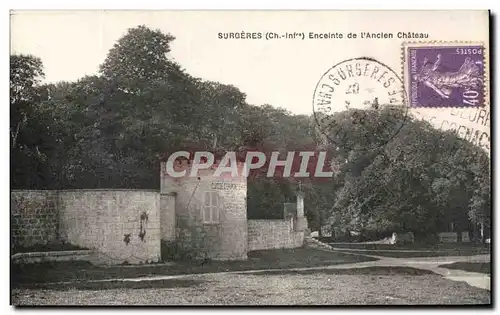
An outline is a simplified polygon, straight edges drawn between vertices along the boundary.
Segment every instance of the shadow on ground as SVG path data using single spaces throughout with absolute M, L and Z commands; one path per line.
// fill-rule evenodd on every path
M 152 276 L 209 273 L 270 269 L 317 267 L 377 260 L 369 257 L 325 251 L 304 247 L 303 248 L 266 250 L 248 252 L 249 259 L 244 261 L 184 261 L 167 264 L 128 266 L 95 266 L 87 262 L 51 262 L 28 264 L 11 264 L 11 282 L 13 287 L 19 287 L 24 285 L 61 282 L 147 277 Z
M 342 251 L 369 255 L 373 255 L 385 257 L 398 258 L 436 257 L 451 256 L 471 256 L 491 253 L 491 249 L 489 244 L 458 244 L 407 244 L 401 245 L 379 244 L 347 243 L 328 243 L 332 247 Z

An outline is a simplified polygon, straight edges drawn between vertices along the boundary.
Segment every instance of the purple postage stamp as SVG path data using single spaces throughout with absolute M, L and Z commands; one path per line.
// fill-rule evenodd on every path
M 430 44 L 418 43 L 404 46 L 404 71 L 405 83 L 410 107 L 479 107 L 484 106 L 486 100 L 485 89 L 485 47 L 477 44 L 452 44 L 434 43 Z

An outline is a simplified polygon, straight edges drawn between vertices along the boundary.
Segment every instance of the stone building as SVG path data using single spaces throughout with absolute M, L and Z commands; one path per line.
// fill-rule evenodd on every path
M 196 256 L 201 258 L 222 259 L 246 259 L 248 242 L 247 235 L 247 214 L 246 204 L 247 182 L 245 176 L 232 176 L 226 173 L 219 176 L 214 176 L 214 172 L 219 163 L 215 163 L 211 169 L 199 170 L 196 177 L 190 177 L 191 165 L 190 161 L 184 160 L 176 165 L 176 171 L 186 171 L 187 175 L 180 178 L 173 178 L 166 173 L 166 162 L 162 163 L 161 188 L 160 192 L 161 208 L 160 212 L 162 241 L 177 242 L 180 247 L 188 251 L 197 251 Z M 238 162 L 238 174 L 242 174 L 243 163 Z
M 200 170 L 198 176 L 174 178 L 166 174 L 166 163 L 161 163 L 161 186 L 159 191 L 116 189 L 74 190 L 11 190 L 11 247 L 14 253 L 13 258 L 23 260 L 30 257 L 43 257 L 46 261 L 56 257 L 73 260 L 77 254 L 96 263 L 117 264 L 127 263 L 134 264 L 157 262 L 172 259 L 163 253 L 165 246 L 173 246 L 178 250 L 190 253 L 192 258 L 227 260 L 246 260 L 248 251 L 281 248 L 302 247 L 307 223 L 304 216 L 303 195 L 299 193 L 295 205 L 287 205 L 286 218 L 270 220 L 248 220 L 246 199 L 247 189 L 247 177 L 223 173 L 220 177 L 215 174 L 217 163 L 210 169 Z M 56 248 L 62 243 L 86 249 L 77 253 L 48 252 L 24 253 L 27 248 Z M 190 171 L 193 165 L 186 160 L 176 165 L 178 169 Z M 242 174 L 244 163 L 238 163 L 238 174 Z

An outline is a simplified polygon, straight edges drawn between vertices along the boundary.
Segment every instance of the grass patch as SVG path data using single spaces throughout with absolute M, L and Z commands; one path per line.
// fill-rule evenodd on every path
M 358 253 L 361 255 L 365 254 L 368 255 L 397 258 L 407 258 L 430 257 L 453 256 L 470 256 L 482 254 L 488 254 L 491 252 L 475 251 L 463 251 L 457 250 L 453 251 L 449 250 L 450 251 L 418 252 L 403 252 L 393 251 L 395 252 L 387 251 L 378 251 L 372 250 L 374 251 L 370 251 L 356 252 L 352 251 L 351 253 Z M 349 252 L 349 250 L 347 249 L 344 251 Z
M 427 244 L 421 244 L 417 243 L 409 244 L 397 244 L 393 245 L 389 244 L 374 244 L 352 243 L 329 243 L 332 247 L 339 248 L 361 249 L 372 250 L 420 250 L 424 251 L 431 250 L 459 250 L 466 251 L 464 250 L 475 251 L 490 251 L 490 245 L 488 244 L 456 243 L 449 243 Z
M 210 261 L 206 262 L 190 261 L 166 265 L 153 265 L 132 267 L 126 266 L 119 266 L 105 267 L 95 266 L 87 262 L 48 262 L 29 264 L 13 264 L 11 270 L 12 286 L 22 287 L 26 285 L 56 282 L 96 280 L 119 278 L 133 278 L 160 275 L 171 275 L 253 270 L 310 267 L 316 267 L 339 264 L 377 260 L 368 257 L 325 251 L 302 247 L 303 248 L 253 251 L 248 253 L 249 259 L 244 261 Z
M 431 245 L 413 244 L 400 245 L 380 244 L 372 244 L 344 243 L 340 244 L 330 243 L 332 247 L 343 249 L 347 252 L 387 257 L 400 258 L 430 257 L 447 256 L 468 256 L 484 254 L 490 254 L 491 250 L 489 244 L 435 244 Z
M 456 263 L 440 265 L 439 267 L 450 269 L 456 269 L 461 270 L 486 274 L 490 275 L 491 273 L 491 265 L 490 263 L 468 262 L 458 262 Z
M 379 256 L 397 258 L 407 258 L 430 257 L 453 256 L 470 256 L 482 254 L 489 254 L 489 252 L 473 251 L 445 251 L 423 252 L 396 252 L 398 251 L 390 252 L 374 251 L 370 251 L 356 252 L 356 253 L 362 254 Z
M 255 275 L 312 275 L 316 274 L 335 275 L 369 275 L 376 276 L 407 275 L 418 276 L 436 274 L 431 271 L 408 267 L 364 267 L 362 268 L 336 269 L 299 270 L 275 270 L 257 271 L 250 274 Z

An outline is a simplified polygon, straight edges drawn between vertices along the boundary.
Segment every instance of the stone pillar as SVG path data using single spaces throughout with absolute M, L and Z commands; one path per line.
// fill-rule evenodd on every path
M 304 196 L 302 192 L 298 192 L 296 196 L 297 200 L 296 205 L 297 203 L 297 217 L 304 217 Z
M 296 194 L 297 202 L 296 200 L 297 210 L 297 216 L 296 221 L 297 219 L 296 227 L 296 231 L 303 231 L 307 230 L 308 226 L 307 221 L 304 215 L 304 193 L 300 191 L 297 191 Z

